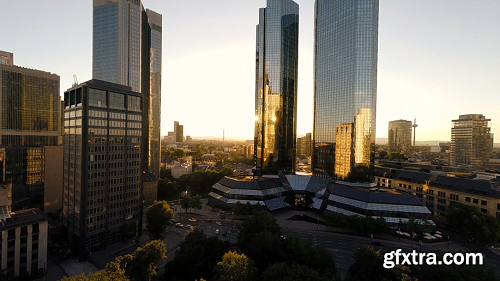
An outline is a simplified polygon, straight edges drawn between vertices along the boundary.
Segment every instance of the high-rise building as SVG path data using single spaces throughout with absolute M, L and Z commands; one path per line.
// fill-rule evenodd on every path
M 254 147 L 255 175 L 261 175 L 266 168 L 283 170 L 287 173 L 295 172 L 296 139 L 297 77 L 298 55 L 299 9 L 298 4 L 291 0 L 267 0 L 267 8 L 259 8 L 259 23 L 256 29 L 256 74 Z
M 336 177 L 342 179 L 346 178 L 351 170 L 352 164 L 354 159 L 353 154 L 354 147 L 353 143 L 354 135 L 354 124 L 352 123 L 340 124 L 342 125 L 337 126 L 336 131 L 335 154 L 335 173 Z
M 97 80 L 90 80 L 67 90 L 64 94 L 64 104 L 65 128 L 63 156 L 64 160 L 63 181 L 63 199 L 62 220 L 69 233 L 69 244 L 82 260 L 90 253 L 114 243 L 135 237 L 141 226 L 141 159 L 142 123 L 141 94 L 132 91 L 130 87 Z
M 479 169 L 488 169 L 489 160 L 493 147 L 493 135 L 489 126 L 489 121 L 492 121 L 481 114 L 468 114 L 466 115 L 460 115 L 459 119 L 453 120 L 452 119 L 453 125 L 451 132 L 451 143 L 450 148 L 451 152 L 450 159 L 450 165 L 455 166 L 460 166 L 473 167 Z
M 143 133 L 141 169 L 159 176 L 160 164 L 160 122 L 161 100 L 161 71 L 162 49 L 162 15 L 144 8 L 140 0 L 93 0 L 93 78 L 104 81 L 130 86 L 134 92 L 141 92 L 143 96 L 142 108 L 144 113 L 143 126 Z
M 38 70 L 29 69 L 14 65 L 13 54 L 0 51 L 0 96 L 2 113 L 0 117 L 0 142 L 2 154 L 1 160 L 3 168 L 0 174 L 0 180 L 12 183 L 12 210 L 16 211 L 29 208 L 44 208 L 44 192 L 45 188 L 44 175 L 45 169 L 44 165 L 45 147 L 58 145 L 61 133 L 60 128 L 60 96 L 59 91 L 60 79 L 58 75 Z
M 300 137 L 302 138 L 297 138 L 297 157 L 303 157 L 307 158 L 311 156 L 311 149 L 312 151 L 311 142 L 311 133 L 307 133 L 306 136 Z
M 183 127 L 183 125 L 179 125 L 179 123 L 178 121 L 174 121 L 174 134 L 175 142 L 184 142 Z
M 373 161 L 373 153 L 375 141 L 377 78 L 378 28 L 379 0 L 315 0 L 315 51 L 314 74 L 314 116 L 313 139 L 313 173 L 322 176 L 335 176 L 336 159 L 353 158 L 352 166 L 369 166 Z M 336 134 L 338 125 L 354 123 L 352 157 L 342 156 L 337 157 L 335 153 L 346 153 L 342 151 L 336 151 Z
M 388 137 L 388 150 L 391 152 L 399 152 L 408 150 L 411 146 L 412 134 L 412 122 L 405 120 L 397 120 L 389 122 Z

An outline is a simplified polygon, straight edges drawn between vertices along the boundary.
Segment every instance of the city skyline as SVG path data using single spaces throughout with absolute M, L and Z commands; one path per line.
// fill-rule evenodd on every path
M 377 138 L 386 138 L 389 120 L 418 118 L 417 141 L 432 140 L 451 140 L 451 120 L 462 114 L 483 114 L 491 119 L 492 134 L 500 133 L 500 114 L 493 105 L 500 103 L 499 84 L 494 77 L 499 70 L 500 55 L 496 51 L 499 40 L 490 35 L 497 33 L 500 21 L 496 16 L 500 8 L 500 3 L 493 1 L 474 3 L 466 1 L 420 1 L 416 3 L 402 3 L 398 1 L 384 1 L 380 6 L 377 124 Z M 163 99 L 176 100 L 175 104 L 163 102 L 161 135 L 166 135 L 175 119 L 187 126 L 186 136 L 215 136 L 225 129 L 227 138 L 235 137 L 251 139 L 253 135 L 254 61 L 255 22 L 258 18 L 254 11 L 265 4 L 265 0 L 249 3 L 217 2 L 217 5 L 192 0 L 188 3 L 143 1 L 145 5 L 164 15 L 163 40 L 170 43 L 163 46 Z M 26 0 L 9 3 L 10 8 L 0 11 L 0 23 L 11 27 L 3 34 L 11 40 L 1 40 L 0 50 L 15 53 L 15 65 L 51 72 L 61 76 L 61 92 L 71 86 L 75 72 L 81 82 L 92 78 L 92 4 L 55 1 L 27 5 Z M 312 131 L 313 1 L 297 1 L 300 7 L 299 56 L 297 135 L 303 135 Z M 186 83 L 192 77 L 197 77 L 196 83 Z M 190 112 L 206 112 L 204 117 Z M 224 112 L 223 116 L 208 112 Z M 468 102 L 473 94 L 475 103 Z M 227 16 L 219 17 L 221 11 Z M 222 118 L 226 115 L 237 118 Z

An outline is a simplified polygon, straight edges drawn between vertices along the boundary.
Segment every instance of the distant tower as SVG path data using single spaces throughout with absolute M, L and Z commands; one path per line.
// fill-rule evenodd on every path
M 416 123 L 416 116 L 414 119 L 414 122 L 412 126 L 414 131 L 413 142 L 413 146 L 415 146 L 415 142 L 416 136 L 415 138 L 416 134 L 416 127 L 418 127 L 418 125 Z

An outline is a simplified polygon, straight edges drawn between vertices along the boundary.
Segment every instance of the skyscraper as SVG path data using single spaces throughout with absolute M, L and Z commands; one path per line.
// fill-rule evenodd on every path
M 396 120 L 394 121 L 389 121 L 388 138 L 388 150 L 391 152 L 399 152 L 407 150 L 411 147 L 412 135 L 412 122 L 405 120 Z
M 157 13 L 143 7 L 140 0 L 93 0 L 93 78 L 104 81 L 130 86 L 134 92 L 140 92 L 143 96 L 142 107 L 145 118 L 143 120 L 143 146 L 141 160 L 142 170 L 151 172 L 159 177 L 160 163 L 160 119 L 161 97 L 161 69 L 162 47 L 162 16 Z
M 174 136 L 175 142 L 183 142 L 184 140 L 183 129 L 183 125 L 180 125 L 178 121 L 174 121 Z
M 2 154 L 0 161 L 3 167 L 0 172 L 0 182 L 12 182 L 12 210 L 15 211 L 34 207 L 44 209 L 44 193 L 45 189 L 44 174 L 44 168 L 45 146 L 53 146 L 58 145 L 60 134 L 60 96 L 59 92 L 60 80 L 58 75 L 43 71 L 30 69 L 14 65 L 12 53 L 0 51 L 0 106 L 2 110 L 0 117 L 0 142 Z
M 355 166 L 369 166 L 373 161 L 373 152 L 375 140 L 377 82 L 378 22 L 379 0 L 315 0 L 315 51 L 314 74 L 314 110 L 313 145 L 313 173 L 322 176 L 335 176 L 336 159 L 353 159 L 350 170 Z M 340 149 L 350 147 L 345 145 L 336 146 L 336 133 L 339 125 L 354 123 L 352 149 Z M 350 157 L 335 154 L 353 154 Z
M 493 147 L 493 135 L 489 126 L 489 122 L 492 119 L 487 119 L 481 114 L 468 114 L 466 115 L 460 115 L 458 120 L 452 120 L 453 124 L 451 132 L 451 143 L 450 148 L 451 152 L 450 159 L 450 164 L 453 166 L 460 166 L 473 167 L 479 169 L 488 169 L 489 160 Z
M 68 241 L 74 252 L 83 260 L 87 254 L 125 239 L 134 238 L 139 230 L 141 215 L 141 145 L 142 125 L 141 94 L 131 91 L 130 87 L 98 80 L 91 80 L 67 90 L 64 94 L 64 105 L 65 127 L 63 155 L 64 160 L 63 181 L 63 198 L 62 220 L 69 233 Z
M 255 113 L 254 156 L 256 171 L 256 175 L 261 175 L 264 169 L 269 168 L 269 171 L 278 169 L 283 170 L 287 173 L 293 173 L 295 169 L 296 139 L 297 78 L 298 54 L 299 6 L 293 0 L 267 0 L 267 8 L 259 8 L 259 23 L 256 29 L 256 76 Z

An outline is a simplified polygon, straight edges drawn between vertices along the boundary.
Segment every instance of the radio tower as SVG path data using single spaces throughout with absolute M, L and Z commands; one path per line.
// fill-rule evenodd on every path
M 415 138 L 416 132 L 416 127 L 418 127 L 418 125 L 416 123 L 416 116 L 414 119 L 414 122 L 412 126 L 413 128 L 414 133 L 413 140 L 413 146 L 415 146 L 415 142 L 416 136 Z

